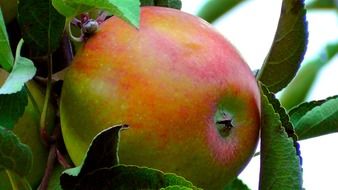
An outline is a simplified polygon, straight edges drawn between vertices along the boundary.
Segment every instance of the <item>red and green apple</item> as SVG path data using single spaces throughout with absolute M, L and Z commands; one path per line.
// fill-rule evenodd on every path
M 260 124 L 260 96 L 256 80 L 249 68 L 236 49 L 218 32 L 206 22 L 195 16 L 174 9 L 155 7 L 142 7 L 139 30 L 116 17 L 111 17 L 101 25 L 99 31 L 86 42 L 77 54 L 65 77 L 62 92 L 60 109 L 62 132 L 67 149 L 75 165 L 81 164 L 89 145 L 96 134 L 106 128 L 118 124 L 127 124 L 131 127 L 121 132 L 119 151 L 120 163 L 151 167 L 183 176 L 198 186 L 208 189 L 221 189 L 227 183 L 234 179 L 246 165 L 254 153 L 258 139 Z

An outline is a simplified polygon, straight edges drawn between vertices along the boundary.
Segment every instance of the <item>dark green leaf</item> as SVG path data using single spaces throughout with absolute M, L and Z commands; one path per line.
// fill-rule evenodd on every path
M 286 111 L 281 105 L 278 99 L 277 100 L 273 93 L 269 92 L 269 91 L 266 86 L 263 85 L 265 84 L 261 84 L 263 92 L 267 97 L 274 110 L 278 115 L 283 128 L 289 137 L 291 137 L 295 143 L 295 147 L 297 146 L 296 143 L 296 142 L 298 139 L 297 134 L 296 136 L 295 132 L 294 128 L 290 120 L 289 116 Z
M 15 186 L 17 190 L 32 190 L 32 189 L 26 178 L 20 176 L 13 171 L 9 170 L 2 170 L 4 171 L 0 171 L 0 189 L 3 190 L 13 190 L 13 185 Z
M 296 133 L 300 140 L 311 138 L 332 133 L 338 132 L 338 96 L 334 96 L 325 100 L 315 101 L 304 103 L 295 108 L 290 111 L 291 120 L 295 127 Z
M 274 39 L 272 46 L 265 60 L 262 68 L 258 74 L 258 79 L 264 83 L 268 87 L 270 91 L 275 92 L 275 93 L 284 88 L 292 79 L 295 75 L 303 59 L 306 49 L 307 41 L 308 37 L 307 30 L 307 23 L 305 13 L 304 4 L 303 0 L 284 0 L 282 4 L 282 8 L 277 30 Z
M 162 190 L 194 190 L 192 188 L 184 186 L 177 185 L 174 185 L 166 187 L 159 189 Z
M 243 183 L 243 181 L 237 178 L 235 180 L 226 186 L 223 190 L 250 190 L 250 189 L 247 185 Z
M 81 166 L 69 169 L 65 171 L 65 174 L 72 176 L 76 176 L 80 178 L 86 175 L 91 172 L 100 168 L 108 168 L 114 166 L 118 164 L 118 156 L 117 151 L 118 147 L 119 135 L 120 130 L 127 128 L 127 125 L 118 125 L 111 127 L 104 130 L 95 136 L 88 150 L 85 158 Z
M 122 128 L 126 128 L 126 125 L 118 125 L 109 128 L 101 132 L 95 136 L 90 146 L 82 165 L 77 167 L 65 170 L 64 174 L 61 176 L 64 180 L 61 182 L 61 186 L 66 189 L 74 189 L 76 184 L 89 174 L 101 168 L 109 168 L 114 166 L 118 164 L 118 157 L 117 152 L 119 136 L 119 132 Z
M 22 177 L 27 175 L 29 172 L 31 168 L 32 164 L 32 153 L 30 149 L 27 145 L 21 143 L 14 133 L 10 130 L 6 129 L 1 126 L 0 127 L 0 171 L 6 169 L 8 169 L 14 171 L 14 172 Z
M 10 46 L 7 32 L 1 9 L 0 10 L 0 66 L 9 72 L 11 70 L 14 60 Z
M 56 11 L 52 5 L 51 1 L 47 0 L 26 0 L 22 1 L 18 1 L 18 21 L 22 31 L 25 42 L 29 44 L 33 47 L 39 51 L 43 53 L 51 53 L 56 50 L 59 46 L 61 38 L 63 34 L 65 23 L 65 17 L 64 17 Z
M 20 53 L 23 42 L 23 40 L 21 40 L 17 48 L 16 53 L 15 62 L 11 72 L 5 82 L 0 88 L 0 95 L 3 94 L 12 94 L 17 92 L 20 91 L 26 82 L 33 78 L 36 72 L 36 69 L 32 61 L 24 57 L 20 57 Z
M 280 108 L 275 109 L 279 104 L 277 99 L 268 90 L 265 86 L 261 84 L 262 104 L 262 115 L 261 138 L 261 163 L 260 176 L 259 189 L 263 190 L 268 189 L 278 189 L 289 190 L 302 189 L 302 173 L 300 152 L 298 143 L 287 133 L 287 129 L 284 125 L 287 121 L 283 122 L 284 112 L 281 116 Z
M 230 10 L 235 7 L 242 2 L 246 1 L 244 0 L 208 0 L 199 11 L 197 15 L 210 23 L 214 22 L 215 20 Z
M 140 0 L 140 5 L 143 6 L 154 6 L 155 5 L 155 1 L 154 3 L 155 0 Z
M 56 0 L 52 0 L 52 3 L 54 7 L 58 12 L 66 17 L 71 18 L 69 17 L 74 17 L 81 13 L 82 13 L 91 9 L 91 7 L 86 5 L 78 4 L 70 2 L 72 1 Z
M 88 190 L 93 189 L 108 190 L 115 189 L 113 190 L 136 189 L 159 189 L 161 188 L 175 185 L 187 187 L 191 189 L 198 189 L 192 185 L 192 183 L 174 174 L 166 174 L 158 170 L 143 167 L 131 166 L 126 166 L 120 165 L 110 168 L 104 168 L 98 169 L 93 172 L 89 173 L 81 178 L 78 178 L 64 173 L 61 177 L 61 185 L 64 190 Z
M 79 175 L 89 173 L 96 169 L 101 168 L 111 167 L 116 165 L 119 163 L 118 156 L 118 152 L 117 154 L 118 149 L 119 133 L 121 129 L 123 129 L 127 128 L 127 125 L 118 125 L 107 129 L 103 131 L 96 136 L 91 144 L 87 153 Z
M 281 103 L 287 110 L 301 103 L 305 100 L 308 95 L 311 88 L 321 69 L 325 65 L 330 62 L 333 57 L 338 53 L 338 41 L 331 43 L 324 48 L 321 52 L 318 57 L 304 64 L 300 69 L 295 77 L 285 89 L 284 89 L 280 98 Z
M 155 5 L 158 6 L 167 7 L 176 9 L 180 10 L 182 8 L 182 4 L 181 0 L 155 0 Z
M 299 105 L 290 110 L 289 114 L 290 118 L 290 120 L 295 127 L 296 122 L 298 121 L 309 111 L 313 109 L 314 107 L 319 106 L 325 102 L 325 100 L 315 100 L 317 101 L 306 102 Z
M 336 0 L 314 0 L 312 1 L 308 4 L 307 4 L 306 8 L 309 9 L 336 9 L 337 11 L 338 5 L 338 1 Z
M 50 178 L 48 186 L 48 190 L 62 190 L 60 183 L 60 177 L 62 173 L 64 170 L 64 168 L 60 165 L 58 164 L 53 170 L 52 174 Z
M 139 27 L 140 15 L 140 4 L 139 0 L 122 0 L 124 1 L 118 0 L 53 0 L 53 4 L 62 15 L 69 17 L 73 17 L 85 11 L 88 11 L 95 8 L 105 10 L 110 12 L 114 15 L 119 17 L 136 27 Z
M 2 171 L 0 171 L 0 181 L 1 181 L 0 185 L 0 189 L 10 190 L 12 189 L 10 181 L 8 177 L 8 175 L 6 171 L 4 170 Z
M 173 174 L 165 174 L 158 170 L 146 168 L 141 168 L 134 166 L 117 166 L 118 162 L 117 150 L 120 130 L 127 127 L 126 125 L 119 125 L 107 129 L 103 131 L 95 137 L 87 153 L 87 155 L 82 165 L 78 167 L 66 170 L 61 176 L 61 185 L 64 190 L 73 190 L 77 189 L 81 190 L 98 189 L 102 190 L 119 189 L 156 189 L 173 185 L 179 185 L 194 188 L 192 184 L 184 179 Z
M 140 0 L 141 6 L 156 6 L 167 7 L 176 9 L 180 10 L 182 8 L 182 4 L 181 0 Z
M 16 93 L 12 94 L 10 94 L 0 95 L 0 125 L 7 128 L 8 129 L 13 129 L 16 122 L 23 114 L 28 103 L 28 98 L 26 88 L 23 88 L 22 90 Z

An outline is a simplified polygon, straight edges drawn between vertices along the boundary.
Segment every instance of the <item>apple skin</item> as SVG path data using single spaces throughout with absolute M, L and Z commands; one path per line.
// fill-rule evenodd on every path
M 9 23 L 11 21 L 16 17 L 17 13 L 17 0 L 0 0 L 0 6 L 5 22 L 5 23 Z
M 107 20 L 100 26 L 99 31 L 87 41 L 75 57 L 73 62 L 65 76 L 60 105 L 61 123 L 62 132 L 67 149 L 75 165 L 81 164 L 90 142 L 97 133 L 108 127 L 121 123 L 128 124 L 130 128 L 121 132 L 119 151 L 120 163 L 151 167 L 167 172 L 172 172 L 191 180 L 195 185 L 208 189 L 222 189 L 225 184 L 235 178 L 245 166 L 253 154 L 257 144 L 260 125 L 260 96 L 256 81 L 248 66 L 230 43 L 206 22 L 194 16 L 174 9 L 155 7 L 142 7 L 140 28 L 136 29 L 115 16 Z M 232 119 L 232 127 L 227 135 L 222 135 L 215 122 L 221 117 L 223 112 Z
M 44 173 L 46 167 L 48 155 L 48 149 L 43 143 L 40 137 L 40 115 L 44 102 L 44 94 L 42 88 L 33 81 L 29 81 L 26 85 L 27 85 L 28 89 L 32 96 L 29 96 L 28 103 L 22 116 L 17 122 L 14 127 L 13 131 L 19 138 L 21 142 L 27 145 L 31 148 L 33 155 L 33 163 L 31 171 L 27 177 L 28 181 L 35 190 L 40 183 Z M 48 129 L 52 129 L 54 125 L 55 113 L 54 108 L 52 104 L 50 104 L 47 116 L 48 125 Z M 9 179 L 7 179 L 7 175 L 4 171 L 0 173 L 0 181 L 6 182 L 0 184 L 0 189 L 3 190 L 11 189 Z M 0 87 L 7 77 L 8 73 L 0 68 Z M 33 100 L 36 104 L 36 107 L 33 102 Z

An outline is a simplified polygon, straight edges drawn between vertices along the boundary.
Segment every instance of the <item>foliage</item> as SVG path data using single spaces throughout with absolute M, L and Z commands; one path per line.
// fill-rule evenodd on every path
M 295 127 L 295 130 L 300 140 L 306 139 L 328 134 L 333 133 L 338 131 L 338 127 L 337 123 L 338 119 L 338 96 L 333 96 L 335 97 L 330 97 L 324 100 L 313 101 L 304 103 L 292 109 L 289 113 L 291 121 Z
M 262 109 L 261 154 L 261 160 L 260 181 L 259 185 L 261 189 L 276 189 L 282 186 L 284 190 L 302 189 L 302 175 L 301 160 L 299 148 L 295 138 L 293 138 L 293 134 L 287 126 L 290 125 L 288 118 L 285 118 L 285 110 L 281 109 L 279 102 L 268 90 L 265 86 L 261 84 L 262 100 Z
M 219 1 L 215 1 L 209 0 L 211 1 L 207 1 L 203 7 L 199 10 L 198 15 L 198 16 L 211 23 L 224 14 L 241 3 L 245 1 L 241 0 L 233 0 Z
M 284 88 L 292 79 L 295 75 L 303 59 L 306 50 L 307 40 L 307 23 L 305 14 L 304 3 L 301 1 L 288 0 L 284 0 L 282 4 L 282 8 L 277 30 L 275 36 L 274 41 L 272 45 L 269 53 L 265 60 L 261 70 L 258 74 L 258 79 L 264 83 L 269 89 L 271 91 L 275 93 Z
M 124 125 L 120 125 L 118 126 L 114 126 L 103 131 L 95 137 L 89 149 L 82 165 L 65 171 L 61 176 L 61 185 L 64 190 L 70 190 L 77 189 L 81 190 L 92 189 L 131 189 L 135 188 L 148 189 L 155 189 L 164 188 L 172 186 L 177 186 L 192 189 L 198 189 L 183 178 L 175 175 L 176 174 L 166 174 L 158 170 L 142 167 L 123 165 L 119 165 L 118 158 L 118 149 L 119 131 L 128 126 Z
M 338 52 L 338 42 L 334 42 L 329 44 L 320 52 L 319 56 L 309 61 L 310 62 L 303 63 L 300 69 L 295 77 L 288 85 L 283 91 L 280 99 L 281 103 L 286 109 L 290 109 L 295 106 L 299 104 L 304 102 L 308 95 L 312 85 L 313 84 L 322 68 L 330 62 Z

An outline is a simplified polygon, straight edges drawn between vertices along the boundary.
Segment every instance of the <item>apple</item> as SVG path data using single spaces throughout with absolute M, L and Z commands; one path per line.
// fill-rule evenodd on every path
M 43 143 L 40 137 L 40 115 L 44 102 L 44 94 L 42 88 L 33 81 L 31 81 L 26 84 L 31 95 L 28 100 L 28 104 L 25 109 L 23 116 L 18 120 L 14 127 L 13 131 L 19 138 L 22 143 L 27 144 L 31 148 L 33 155 L 33 163 L 32 168 L 30 173 L 27 177 L 27 179 L 33 188 L 38 186 L 44 174 L 44 171 L 46 167 L 48 155 L 48 149 Z M 50 129 L 54 126 L 54 117 L 55 113 L 52 104 L 50 104 L 49 107 L 50 108 L 47 115 L 48 127 Z M 3 187 L 9 186 L 9 179 L 4 171 L 0 173 L 0 180 L 1 181 L 0 189 L 7 189 Z M 0 87 L 7 77 L 8 73 L 0 68 Z M 8 182 L 7 184 L 1 182 Z
M 17 13 L 17 0 L 0 0 L 0 6 L 5 22 L 5 23 L 9 23 L 11 21 L 16 17 Z
M 74 163 L 80 165 L 91 141 L 96 134 L 106 128 L 118 124 L 128 124 L 130 128 L 121 132 L 119 151 L 120 163 L 151 167 L 167 172 L 172 172 L 191 180 L 195 185 L 208 189 L 220 189 L 228 182 L 234 179 L 245 166 L 254 153 L 257 144 L 260 125 L 260 95 L 255 78 L 247 65 L 233 46 L 209 24 L 195 16 L 174 9 L 157 7 L 142 7 L 141 12 L 141 20 L 139 30 L 116 17 L 111 17 L 101 25 L 99 31 L 90 38 L 76 55 L 64 78 L 60 106 L 62 134 L 68 151 Z

